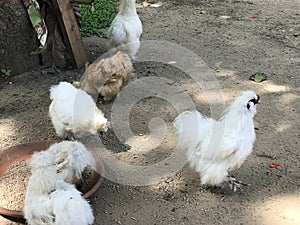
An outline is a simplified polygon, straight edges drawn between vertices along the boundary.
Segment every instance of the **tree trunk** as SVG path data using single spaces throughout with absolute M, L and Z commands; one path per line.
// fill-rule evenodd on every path
M 38 49 L 38 43 L 37 36 L 31 24 L 26 10 L 21 0 L 0 0 L 0 69 L 8 69 L 12 70 L 12 75 L 19 74 L 32 69 L 40 65 L 39 56 L 30 54 L 33 50 L 34 51 Z

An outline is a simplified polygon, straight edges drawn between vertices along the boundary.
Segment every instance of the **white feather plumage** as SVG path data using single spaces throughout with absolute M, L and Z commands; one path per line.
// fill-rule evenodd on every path
M 55 189 L 56 185 L 56 172 L 54 167 L 53 166 L 54 155 L 51 153 L 47 151 L 43 151 L 39 152 L 35 152 L 27 162 L 27 163 L 30 167 L 32 175 L 31 176 L 28 182 L 28 184 L 27 188 L 31 190 L 28 192 L 26 194 L 34 195 L 42 195 L 46 194 Z
M 228 180 L 228 172 L 240 167 L 247 157 L 252 151 L 253 144 L 255 140 L 255 134 L 253 122 L 253 118 L 256 113 L 256 103 L 258 103 L 259 98 L 254 91 L 245 91 L 225 110 L 224 115 L 219 121 L 209 118 L 204 117 L 199 111 L 187 111 L 180 114 L 175 120 L 174 124 L 177 130 L 178 144 L 179 148 L 187 151 L 186 153 L 187 159 L 191 166 L 195 171 L 199 173 L 202 184 L 211 185 L 219 185 L 223 182 Z
M 24 216 L 26 220 L 26 222 L 30 225 L 55 225 L 54 220 L 55 218 L 50 207 L 49 206 L 49 201 L 48 194 L 42 195 L 32 195 L 26 194 L 25 199 L 24 212 Z M 27 187 L 28 192 L 30 191 L 29 187 L 28 189 Z
M 118 13 L 112 22 L 108 31 L 108 38 L 109 46 L 121 50 L 125 52 L 133 59 L 135 59 L 135 56 L 140 46 L 140 37 L 142 33 L 142 24 L 140 20 L 136 11 L 135 0 L 122 0 L 119 9 Z
M 93 224 L 94 218 L 92 210 L 90 206 L 86 200 L 82 197 L 80 192 L 76 190 L 74 186 L 63 181 L 56 177 L 57 178 L 52 180 L 56 184 L 54 189 L 48 193 L 39 195 L 35 194 L 32 190 L 30 185 L 27 188 L 25 199 L 24 216 L 26 220 L 29 225 L 88 225 Z M 44 176 L 47 174 L 40 176 L 40 179 Z M 37 185 L 42 183 L 36 183 Z
M 95 170 L 95 161 L 92 155 L 86 148 L 82 143 L 75 141 L 64 141 L 51 145 L 47 151 L 51 152 L 55 156 L 53 163 L 60 178 L 61 178 L 66 182 L 73 184 L 82 178 L 82 173 L 86 167 L 90 167 Z
M 49 194 L 49 201 L 51 204 L 52 211 L 55 216 L 55 225 L 86 225 L 93 224 L 94 218 L 92 210 L 90 206 L 84 198 L 82 197 L 80 192 L 76 190 L 76 189 L 73 185 L 66 183 L 62 181 L 59 181 L 56 190 Z
M 83 136 L 89 133 L 96 134 L 98 130 L 107 130 L 107 120 L 101 110 L 97 108 L 97 107 L 91 96 L 84 91 L 80 89 L 75 88 L 72 84 L 65 82 L 60 82 L 59 84 L 51 87 L 50 92 L 50 98 L 52 101 L 49 108 L 49 114 L 51 118 L 52 123 L 56 131 L 57 135 L 63 138 L 69 137 L 73 134 L 77 137 Z
M 49 202 L 48 197 L 51 192 L 56 189 L 57 185 L 57 176 L 56 171 L 52 164 L 54 158 L 52 153 L 45 151 L 34 153 L 31 158 L 27 162 L 31 169 L 32 174 L 28 182 L 25 195 L 24 208 L 24 216 L 28 224 L 33 225 L 49 224 L 49 225 L 53 224 L 54 216 L 48 206 Z
M 27 161 L 27 163 L 30 167 L 31 168 L 31 172 L 33 172 L 38 169 L 42 168 L 46 168 L 52 165 L 53 159 L 54 161 L 54 156 L 51 152 L 47 151 L 42 151 L 38 152 L 34 152 L 31 156 Z
M 28 161 L 32 173 L 27 186 L 25 197 L 24 212 L 24 216 L 29 225 L 43 225 L 41 224 L 50 225 L 87 225 L 92 224 L 94 219 L 91 207 L 76 189 L 73 185 L 64 182 L 53 164 L 55 158 L 53 153 L 54 149 L 53 147 L 52 151 L 46 151 L 34 153 Z M 70 153 L 71 157 L 82 160 L 82 156 L 78 156 L 82 150 L 81 150 Z M 61 147 L 70 147 L 62 145 Z

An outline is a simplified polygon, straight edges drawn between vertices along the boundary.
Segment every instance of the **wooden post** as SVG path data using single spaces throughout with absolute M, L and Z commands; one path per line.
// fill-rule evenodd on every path
M 76 68 L 80 68 L 84 66 L 87 60 L 87 58 L 83 43 L 81 37 L 79 28 L 72 8 L 70 2 L 70 0 L 52 0 L 54 9 L 55 9 L 58 15 L 57 16 L 60 25 L 64 38 L 64 40 L 67 46 L 67 48 L 71 56 L 72 63 Z

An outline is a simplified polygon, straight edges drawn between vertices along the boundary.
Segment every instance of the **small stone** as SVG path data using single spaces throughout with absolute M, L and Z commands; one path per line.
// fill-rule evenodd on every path
M 229 16 L 223 15 L 218 18 L 226 20 L 232 18 Z

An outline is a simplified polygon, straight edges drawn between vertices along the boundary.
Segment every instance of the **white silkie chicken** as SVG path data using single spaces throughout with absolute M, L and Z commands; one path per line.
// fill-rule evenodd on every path
M 142 24 L 140 19 L 136 11 L 135 0 L 121 0 L 121 2 L 118 13 L 112 22 L 108 31 L 108 43 L 111 48 L 116 48 L 125 52 L 132 58 L 130 59 L 135 59 L 135 56 L 140 46 L 140 37 L 142 33 Z
M 76 88 L 71 84 L 67 82 L 60 82 L 59 84 L 51 87 L 50 92 L 50 98 L 52 101 L 49 108 L 49 114 L 51 118 L 52 123 L 56 131 L 57 135 L 63 138 L 70 138 L 73 134 L 77 137 L 81 137 L 88 134 L 96 134 L 98 130 L 107 131 L 107 120 L 101 110 L 97 108 L 97 107 L 91 96 L 89 95 L 83 90 Z
M 54 154 L 48 151 L 40 151 L 42 152 L 37 152 L 33 153 L 33 154 L 27 162 L 27 163 L 30 167 L 32 175 L 31 176 L 28 183 L 28 187 L 31 191 L 31 193 L 29 194 L 40 195 L 47 194 L 55 188 L 56 182 L 54 178 L 56 178 L 56 174 L 52 172 L 57 170 L 53 167 L 53 163 L 55 158 Z
M 51 152 L 45 151 L 34 153 L 31 157 L 27 162 L 31 169 L 32 174 L 28 182 L 26 190 L 24 205 L 24 216 L 28 224 L 32 225 L 49 224 L 53 224 L 54 216 L 51 211 L 48 207 L 48 197 L 51 192 L 56 189 L 57 183 L 57 176 L 55 168 L 53 166 L 54 155 Z
M 25 195 L 24 216 L 29 225 L 88 225 L 93 223 L 94 219 L 91 207 L 76 189 L 73 185 L 66 183 L 59 177 L 53 164 L 54 157 L 52 152 L 48 151 L 44 151 L 42 152 L 34 153 L 28 161 L 32 174 L 29 180 Z
M 29 194 L 33 190 L 28 186 L 25 198 L 24 216 L 26 220 L 29 225 L 88 225 L 93 224 L 94 218 L 91 206 L 88 203 L 82 196 L 80 192 L 76 190 L 75 186 L 67 183 L 59 179 L 55 178 L 51 181 L 55 181 L 55 185 L 54 189 L 49 191 L 49 193 L 41 195 L 35 195 Z M 47 179 L 52 179 L 52 176 L 48 177 L 46 176 L 50 174 L 49 172 L 41 176 L 38 184 L 42 184 L 43 181 Z M 52 174 L 55 174 L 55 170 L 52 170 Z
M 48 151 L 54 155 L 54 159 L 53 164 L 59 177 L 66 182 L 72 184 L 76 184 L 82 177 L 82 173 L 86 167 L 90 167 L 91 169 L 95 170 L 95 161 L 92 155 L 86 148 L 82 143 L 75 141 L 61 141 L 63 142 L 56 143 L 50 146 L 47 151 Z
M 49 205 L 53 215 L 55 216 L 54 221 L 54 225 L 88 225 L 93 224 L 94 218 L 91 206 L 88 203 L 82 196 L 80 192 L 74 187 L 74 185 L 69 184 L 62 181 L 58 181 L 56 190 L 49 194 Z
M 32 174 L 29 180 L 26 190 L 24 205 L 24 216 L 26 220 L 29 225 L 54 224 L 55 214 L 54 216 L 51 209 L 49 206 L 49 195 L 52 191 L 56 190 L 57 184 L 57 176 L 56 171 L 52 164 L 46 167 L 42 167 L 38 169 L 34 169 L 31 167 Z M 31 166 L 34 164 L 32 163 L 29 165 Z
M 256 113 L 256 105 L 259 101 L 260 97 L 251 91 L 245 91 L 225 110 L 224 115 L 219 121 L 209 118 L 204 117 L 199 111 L 187 111 L 180 114 L 175 120 L 174 124 L 177 130 L 178 144 L 179 148 L 186 151 L 187 159 L 190 165 L 200 175 L 201 183 L 210 186 L 218 186 L 227 180 L 234 191 L 239 187 L 246 184 L 230 176 L 229 172 L 240 167 L 252 150 L 255 139 L 255 134 L 253 118 Z

